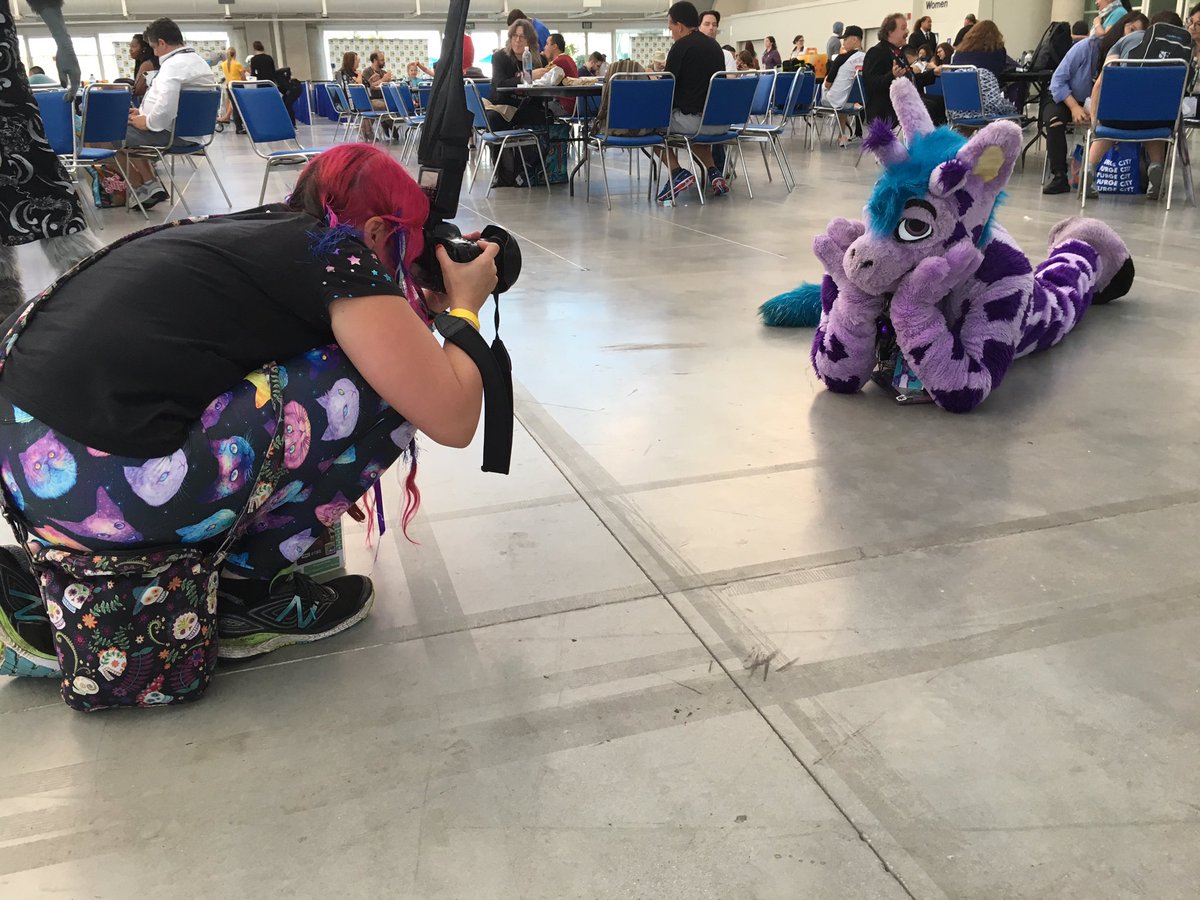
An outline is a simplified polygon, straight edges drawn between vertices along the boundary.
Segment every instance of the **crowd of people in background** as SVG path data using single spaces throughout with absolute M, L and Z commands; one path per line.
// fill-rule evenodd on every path
M 884 18 L 870 47 L 863 26 L 836 22 L 822 46 L 808 47 L 803 34 L 795 35 L 786 59 L 774 35 L 763 37 L 761 57 L 752 39 L 735 46 L 718 42 L 722 15 L 716 10 L 699 11 L 687 0 L 671 5 L 666 22 L 673 41 L 669 50 L 656 52 L 647 62 L 648 72 L 668 72 L 676 79 L 674 130 L 696 131 L 711 76 L 717 72 L 744 73 L 811 68 L 823 48 L 822 105 L 838 113 L 838 145 L 845 148 L 861 137 L 863 124 L 879 118 L 895 122 L 889 90 L 896 79 L 911 79 L 922 93 L 935 123 L 947 122 L 941 91 L 931 90 L 947 65 L 971 66 L 978 74 L 983 116 L 1016 118 L 1023 114 L 1028 87 L 1005 85 L 1005 73 L 1017 67 L 995 22 L 969 13 L 951 41 L 940 41 L 931 16 L 922 16 L 910 25 L 909 16 L 897 12 Z M 1175 12 L 1158 13 L 1151 19 L 1130 9 L 1130 0 L 1098 0 L 1095 21 L 1067 23 L 1056 23 L 1068 44 L 1058 55 L 1038 56 L 1039 65 L 1054 68 L 1040 113 L 1047 144 L 1049 178 L 1042 189 L 1048 194 L 1069 192 L 1067 132 L 1090 123 L 1105 60 L 1127 58 L 1138 49 L 1147 29 L 1156 24 L 1184 27 Z M 162 18 L 130 40 L 133 104 L 127 146 L 164 146 L 174 115 L 168 86 L 212 81 L 208 63 L 198 54 L 180 55 L 186 48 L 177 24 Z M 571 57 L 565 37 L 521 9 L 510 10 L 506 43 L 491 55 L 493 89 L 512 88 L 522 79 L 526 51 L 532 56 L 532 77 L 542 83 L 581 78 L 602 78 L 611 71 L 605 53 Z M 300 88 L 288 69 L 280 69 L 259 40 L 243 65 L 232 46 L 218 66 L 226 89 L 217 127 L 233 123 L 240 134 L 245 129 L 227 87 L 247 77 L 275 82 L 291 105 Z M 374 109 L 385 110 L 382 86 L 398 79 L 413 87 L 435 73 L 422 59 L 407 62 L 403 76 L 392 75 L 383 50 L 370 51 L 365 68 L 358 53 L 347 51 L 332 76 L 344 88 L 366 86 Z M 545 127 L 546 115 L 540 102 L 486 102 L 488 119 L 494 128 Z M 130 189 L 147 208 L 167 196 L 144 160 L 130 159 Z M 703 149 L 703 177 L 714 195 L 725 194 L 724 151 Z M 700 178 L 667 153 L 671 176 L 663 193 L 676 195 Z M 1149 144 L 1148 194 L 1153 198 L 1161 188 L 1165 146 Z M 470 37 L 464 39 L 463 76 L 481 79 Z M 1085 164 L 1090 175 L 1111 145 L 1098 140 Z M 1194 38 L 1200 33 L 1200 16 L 1194 9 L 1185 26 Z M 850 93 L 861 76 L 862 104 L 854 107 Z M 574 98 L 559 100 L 563 116 L 574 114 Z M 30 81 L 54 82 L 34 66 Z

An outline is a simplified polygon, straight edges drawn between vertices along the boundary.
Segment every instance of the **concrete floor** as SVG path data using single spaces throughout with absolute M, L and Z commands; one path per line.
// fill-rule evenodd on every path
M 204 703 L 161 713 L 72 714 L 47 682 L 1 683 L 0 894 L 7 896 L 558 898 L 1194 897 L 1200 874 L 1200 731 L 1197 509 L 1200 499 L 1194 209 L 1179 194 L 1170 214 L 1137 198 L 1103 199 L 1089 208 L 1120 228 L 1140 268 L 1131 297 L 1093 312 L 1061 348 L 1017 363 L 1001 388 L 969 417 L 894 405 L 873 388 L 854 398 L 824 393 L 807 364 L 811 331 L 765 331 L 754 316 L 760 301 L 820 272 L 808 245 L 831 215 L 856 214 L 870 189 L 874 166 L 827 147 L 808 153 L 796 139 L 790 149 L 800 188 L 789 197 L 752 163 L 758 195 L 654 209 L 620 176 L 612 212 L 558 188 L 463 198 L 462 226 L 498 221 L 520 237 L 526 261 L 520 284 L 503 302 L 504 335 L 516 364 L 519 424 L 511 476 L 481 475 L 478 446 L 455 452 L 425 443 L 421 480 L 424 503 L 410 543 L 390 529 L 373 568 L 379 599 L 368 622 L 329 641 L 223 669 Z M 1073 200 L 1039 195 L 1040 157 L 1013 180 L 1001 219 L 1034 258 Z M 240 206 L 253 206 L 262 169 L 237 137 L 221 135 L 214 155 Z M 373 553 L 351 526 L 351 569 L 368 571 Z M 139 223 L 121 210 L 104 212 L 108 240 Z M 224 207 L 204 175 L 195 184 L 198 211 Z M 35 250 L 25 249 L 30 288 L 49 277 Z M 394 521 L 399 483 L 388 479 Z

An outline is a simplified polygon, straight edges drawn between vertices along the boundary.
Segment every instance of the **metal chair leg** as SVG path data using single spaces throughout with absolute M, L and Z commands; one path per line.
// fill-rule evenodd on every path
M 537 149 L 545 181 L 545 185 L 548 195 L 551 193 L 551 187 L 548 172 L 539 139 L 536 141 L 535 145 Z
M 265 170 L 260 192 L 260 195 L 258 205 L 260 206 L 264 204 L 265 193 L 270 172 L 272 167 L 270 161 L 268 161 Z
M 750 199 L 754 198 L 751 182 L 748 171 L 748 167 L 745 156 L 746 155 L 740 153 L 743 174 L 745 178 L 748 195 Z
M 1170 211 L 1176 163 L 1178 156 L 1178 144 L 1176 140 L 1171 140 L 1171 160 L 1170 173 L 1168 177 L 1166 207 L 1166 211 Z

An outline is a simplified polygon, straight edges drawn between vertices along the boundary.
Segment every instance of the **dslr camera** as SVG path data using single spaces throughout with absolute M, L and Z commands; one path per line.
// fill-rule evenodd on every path
M 464 239 L 459 228 L 449 221 L 431 220 L 424 227 L 424 249 L 416 261 L 413 273 L 414 280 L 422 287 L 440 292 L 445 292 L 445 282 L 436 253 L 436 246 L 444 247 L 450 259 L 456 263 L 470 262 L 483 252 L 476 242 Z M 495 290 L 497 294 L 506 292 L 516 281 L 520 274 L 522 261 L 519 245 L 506 230 L 494 225 L 488 225 L 482 232 L 480 240 L 492 242 L 501 247 L 495 259 L 498 282 Z

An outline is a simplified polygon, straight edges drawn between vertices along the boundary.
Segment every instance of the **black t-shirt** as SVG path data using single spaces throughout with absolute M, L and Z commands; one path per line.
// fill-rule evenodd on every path
M 675 78 L 674 107 L 684 114 L 699 114 L 703 110 L 712 74 L 725 70 L 724 55 L 720 45 L 714 40 L 696 29 L 674 42 L 667 56 L 665 67 Z
M 272 56 L 264 52 L 256 54 L 249 59 L 250 71 L 254 78 L 259 79 L 274 81 L 276 76 L 276 65 Z
M 100 451 L 138 458 L 166 456 L 179 448 L 207 405 L 253 370 L 270 361 L 283 361 L 333 341 L 328 304 L 343 297 L 404 294 L 375 255 L 350 234 L 325 253 L 315 245 L 330 229 L 307 214 L 267 207 L 163 229 L 119 246 L 68 280 L 38 308 L 15 344 L 0 376 L 0 395 L 57 431 Z

